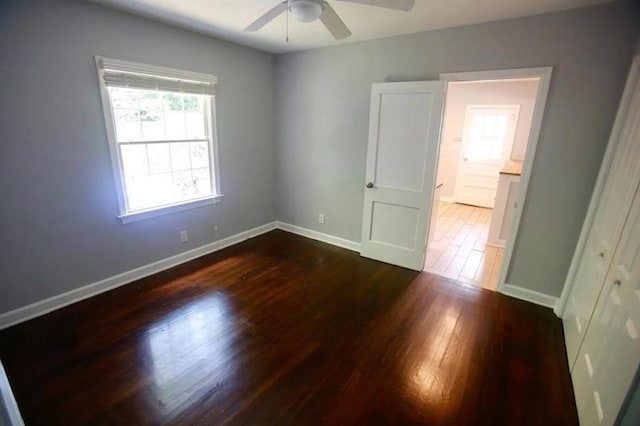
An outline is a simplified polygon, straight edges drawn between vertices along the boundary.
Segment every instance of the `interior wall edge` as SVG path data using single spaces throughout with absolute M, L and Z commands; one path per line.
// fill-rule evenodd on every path
M 360 253 L 361 243 L 332 235 L 291 224 L 278 221 L 277 224 L 277 228 L 297 235 L 323 242 L 336 246 Z
M 556 306 L 558 303 L 559 298 L 512 284 L 505 283 L 500 292 L 505 295 L 513 297 L 539 305 L 554 309 L 553 310 L 557 317 L 559 312 L 556 312 Z
M 236 234 L 231 236 L 178 254 L 107 278 L 93 283 L 88 284 L 34 303 L 0 314 L 0 330 L 46 314 L 53 311 L 108 291 L 131 283 L 135 281 L 160 272 L 211 253 L 215 252 L 270 231 L 276 229 L 278 223 L 274 221 Z
M 72 304 L 128 284 L 203 256 L 223 249 L 268 232 L 278 229 L 307 238 L 319 241 L 359 253 L 361 244 L 357 242 L 306 228 L 279 221 L 274 221 L 217 241 L 193 249 L 122 273 L 22 307 L 0 314 L 0 330 L 19 324 Z M 553 308 L 555 314 L 559 298 L 531 290 L 512 284 L 505 284 L 501 291 L 503 294 L 546 307 Z

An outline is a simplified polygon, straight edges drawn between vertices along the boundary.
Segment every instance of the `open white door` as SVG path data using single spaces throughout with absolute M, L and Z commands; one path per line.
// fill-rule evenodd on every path
M 438 148 L 444 100 L 445 83 L 440 81 L 381 83 L 372 85 L 369 134 L 363 220 L 361 255 L 367 257 L 416 270 L 422 270 L 426 248 L 426 237 L 435 182 Z

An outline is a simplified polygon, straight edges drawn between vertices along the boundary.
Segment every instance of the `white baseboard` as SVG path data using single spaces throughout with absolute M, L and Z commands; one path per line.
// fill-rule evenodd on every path
M 42 315 L 66 306 L 154 274 L 205 255 L 222 249 L 273 230 L 278 229 L 308 238 L 320 241 L 359 253 L 361 248 L 360 243 L 287 223 L 275 221 L 196 248 L 102 280 L 5 313 L 0 314 L 0 330 Z M 504 284 L 500 290 L 503 294 L 543 306 L 553 308 L 555 313 L 558 302 L 558 298 L 510 284 Z
M 558 302 L 555 307 L 554 305 L 553 311 L 556 316 L 561 319 L 563 319 L 563 314 L 561 309 L 561 305 L 558 298 Z
M 555 308 L 558 302 L 559 298 L 521 287 L 505 283 L 503 287 L 499 290 L 504 294 L 510 296 L 536 304 L 551 308 L 555 310 Z
M 440 196 L 439 199 L 439 201 L 449 203 L 455 203 L 455 199 L 454 197 L 444 196 Z
M 277 222 L 277 228 L 288 232 L 323 242 L 347 249 L 360 253 L 361 243 L 353 241 L 305 228 L 282 222 Z
M 63 307 L 154 274 L 202 256 L 219 250 L 278 228 L 278 222 L 272 222 L 205 245 L 193 249 L 152 263 L 78 288 L 26 306 L 4 313 L 0 314 L 0 330 L 42 315 Z

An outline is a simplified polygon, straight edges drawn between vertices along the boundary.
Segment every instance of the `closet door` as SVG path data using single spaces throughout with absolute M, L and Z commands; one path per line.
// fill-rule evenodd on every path
M 569 365 L 572 369 L 586 332 L 606 275 L 611 264 L 613 254 L 622 231 L 640 176 L 640 79 L 634 82 L 631 101 L 624 120 L 617 149 L 611 167 L 578 268 L 563 320 Z
M 580 351 L 572 374 L 579 416 L 582 425 L 613 424 L 640 363 L 640 197 L 636 194 L 634 203 L 622 232 L 622 237 L 614 255 L 612 265 L 605 280 L 603 289 Z

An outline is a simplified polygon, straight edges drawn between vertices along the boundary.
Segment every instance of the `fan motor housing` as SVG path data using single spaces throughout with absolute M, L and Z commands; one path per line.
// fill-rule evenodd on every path
M 324 0 L 288 0 L 288 8 L 297 20 L 301 22 L 312 22 L 319 18 L 325 8 L 325 4 Z

